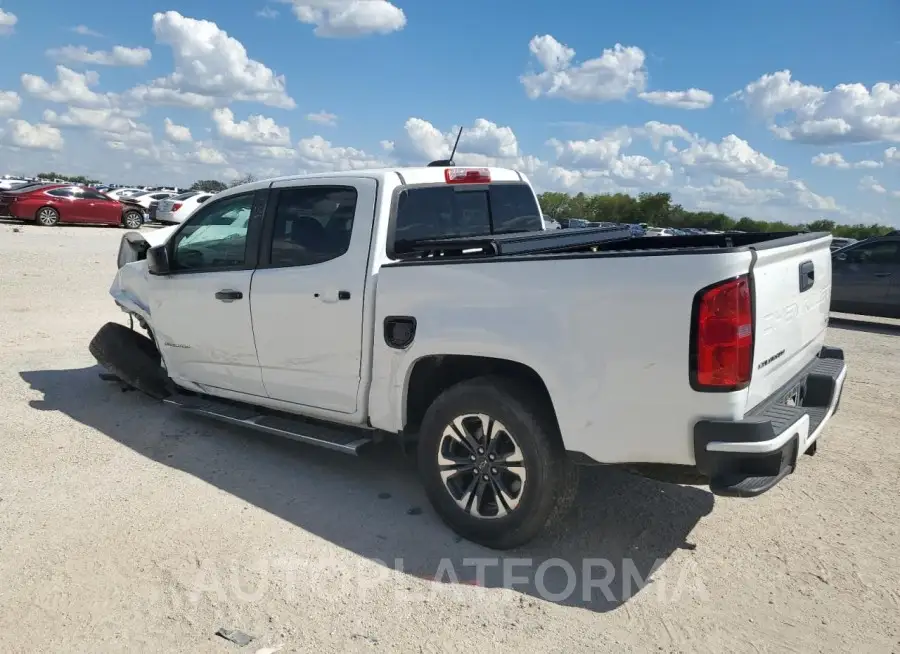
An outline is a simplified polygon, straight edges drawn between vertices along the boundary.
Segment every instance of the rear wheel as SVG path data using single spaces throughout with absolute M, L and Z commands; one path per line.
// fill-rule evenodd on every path
M 127 210 L 123 216 L 123 226 L 128 229 L 139 229 L 143 224 L 143 214 L 136 210 Z
M 428 410 L 422 424 L 418 447 L 418 465 L 429 500 L 445 523 L 465 538 L 491 548 L 508 549 L 526 543 L 564 515 L 571 504 L 577 488 L 577 470 L 565 454 L 553 415 L 534 391 L 502 377 L 485 377 L 460 383 L 441 394 Z
M 51 207 L 43 207 L 36 213 L 36 220 L 38 224 L 49 227 L 57 225 L 61 219 L 58 211 Z
M 163 399 L 170 395 L 167 376 L 161 364 L 161 357 L 154 343 L 148 338 L 118 323 L 106 323 L 97 333 L 89 345 L 90 352 L 101 365 L 126 383 L 156 399 Z

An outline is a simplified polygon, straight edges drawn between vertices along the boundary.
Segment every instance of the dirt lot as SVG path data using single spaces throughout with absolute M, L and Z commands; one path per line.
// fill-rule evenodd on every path
M 253 652 L 283 645 L 282 652 L 327 651 L 457 652 L 461 649 L 550 652 L 605 651 L 900 652 L 900 461 L 900 356 L 900 325 L 841 321 L 830 330 L 830 343 L 845 348 L 851 368 L 840 411 L 830 425 L 816 457 L 803 457 L 799 471 L 765 496 L 751 501 L 716 499 L 700 488 L 662 484 L 604 468 L 584 471 L 577 507 L 561 530 L 504 557 L 459 540 L 437 521 L 418 486 L 411 463 L 390 447 L 358 459 L 194 419 L 101 379 L 86 346 L 102 322 L 123 319 L 107 295 L 121 230 L 71 227 L 48 229 L 0 224 L 0 412 L 4 437 L 0 460 L 0 652 L 92 651 Z M 215 635 L 220 627 L 238 629 L 256 638 L 243 648 Z M 606 587 L 584 581 L 585 560 L 593 580 L 613 579 Z M 477 562 L 485 571 L 478 586 Z

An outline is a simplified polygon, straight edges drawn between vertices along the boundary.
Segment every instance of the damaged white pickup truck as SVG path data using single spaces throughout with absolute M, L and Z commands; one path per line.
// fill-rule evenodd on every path
M 765 492 L 794 470 L 802 453 L 811 453 L 839 402 L 846 371 L 842 350 L 825 346 L 831 279 L 830 234 L 737 234 L 636 238 L 617 228 L 546 230 L 529 180 L 514 170 L 460 167 L 437 162 L 427 167 L 344 172 L 281 178 L 235 187 L 213 197 L 180 226 L 123 238 L 112 297 L 148 335 L 113 322 L 103 326 L 89 346 L 96 359 L 125 383 L 188 411 L 350 453 L 392 435 L 415 447 L 423 484 L 434 509 L 458 534 L 491 548 L 523 545 L 564 512 L 575 496 L 578 464 L 616 464 L 692 472 L 716 494 L 747 497 Z

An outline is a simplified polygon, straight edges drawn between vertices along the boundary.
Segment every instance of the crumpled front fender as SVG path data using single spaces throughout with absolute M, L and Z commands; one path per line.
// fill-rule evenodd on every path
M 125 311 L 139 315 L 149 324 L 151 320 L 149 304 L 149 274 L 146 260 L 143 260 L 127 264 L 119 269 L 110 288 L 110 294 L 118 305 Z

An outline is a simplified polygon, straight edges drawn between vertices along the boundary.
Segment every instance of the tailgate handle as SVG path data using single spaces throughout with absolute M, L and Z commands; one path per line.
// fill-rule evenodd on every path
M 799 292 L 801 293 L 806 291 L 813 287 L 815 279 L 814 265 L 812 261 L 805 261 L 799 265 Z

